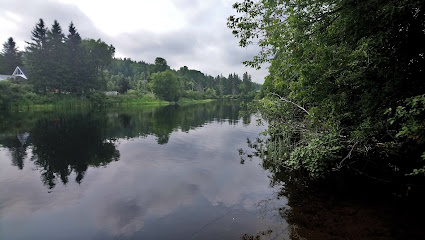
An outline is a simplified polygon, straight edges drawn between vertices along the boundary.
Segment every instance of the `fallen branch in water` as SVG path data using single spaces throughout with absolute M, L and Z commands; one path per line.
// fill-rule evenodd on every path
M 339 164 L 337 164 L 337 168 L 338 170 L 341 169 L 343 163 L 346 159 L 350 158 L 353 151 L 355 147 L 358 143 L 357 141 L 352 147 L 348 154 L 343 158 Z

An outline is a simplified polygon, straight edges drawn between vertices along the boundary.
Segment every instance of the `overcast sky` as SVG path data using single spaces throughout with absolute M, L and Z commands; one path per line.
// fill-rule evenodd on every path
M 116 57 L 127 58 L 153 63 L 156 57 L 164 57 L 170 66 L 175 69 L 185 66 L 202 71 L 203 73 L 215 76 L 222 73 L 225 77 L 230 73 L 236 72 L 241 75 L 246 71 L 251 74 L 254 82 L 263 83 L 267 70 L 264 66 L 260 71 L 243 66 L 242 61 L 251 59 L 258 51 L 257 47 L 242 48 L 238 47 L 238 41 L 226 26 L 227 17 L 235 13 L 231 6 L 237 0 L 121 0 L 117 1 L 97 0 L 0 0 L 0 40 L 2 44 L 11 36 L 17 43 L 20 51 L 25 49 L 25 41 L 30 41 L 31 32 L 39 18 L 43 18 L 49 28 L 55 19 L 61 24 L 63 31 L 67 33 L 69 22 L 73 22 L 83 38 L 101 39 L 116 48 Z

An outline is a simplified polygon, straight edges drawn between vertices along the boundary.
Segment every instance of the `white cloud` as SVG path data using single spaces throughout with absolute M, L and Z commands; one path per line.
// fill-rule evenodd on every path
M 92 1 L 82 0 L 59 0 L 61 2 L 75 5 L 94 22 L 95 26 L 101 31 L 106 34 L 114 36 L 124 33 L 133 32 L 141 30 L 151 31 L 161 33 L 170 31 L 182 28 L 184 24 L 184 15 L 174 7 L 171 1 L 143 1 L 121 0 L 117 3 L 117 2 L 97 0 Z

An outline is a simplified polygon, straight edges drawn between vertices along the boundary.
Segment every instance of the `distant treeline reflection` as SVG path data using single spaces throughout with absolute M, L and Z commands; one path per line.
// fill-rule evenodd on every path
M 214 102 L 210 103 L 184 106 L 173 105 L 161 107 L 110 109 L 99 111 L 43 112 L 33 112 L 13 114 L 9 113 L 0 117 L 0 146 L 7 148 L 10 152 L 12 164 L 20 169 L 24 168 L 25 160 L 30 159 L 40 171 L 43 183 L 49 188 L 54 188 L 59 178 L 63 184 L 67 184 L 71 175 L 75 175 L 75 181 L 80 184 L 89 166 L 95 167 L 107 165 L 111 162 L 120 160 L 120 154 L 116 147 L 116 143 L 121 139 L 127 139 L 152 135 L 156 137 L 158 144 L 166 144 L 169 140 L 171 133 L 179 128 L 185 132 L 213 121 L 224 122 L 231 124 L 238 123 L 239 102 Z M 249 118 L 243 118 L 244 125 L 249 123 Z

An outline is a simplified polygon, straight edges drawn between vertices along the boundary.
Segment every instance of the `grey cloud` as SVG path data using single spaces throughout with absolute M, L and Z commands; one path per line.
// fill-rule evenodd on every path
M 181 31 L 163 34 L 157 34 L 149 32 L 128 33 L 119 37 L 114 45 L 121 54 L 136 60 L 143 60 L 149 62 L 153 62 L 156 57 L 164 57 L 168 62 L 171 67 L 177 69 L 185 65 L 193 69 L 197 69 L 207 74 L 215 76 L 220 74 L 227 75 L 234 72 L 241 74 L 246 71 L 250 72 L 253 76 L 255 75 L 253 69 L 246 68 L 240 63 L 251 58 L 259 51 L 256 47 L 242 48 L 237 48 L 237 41 L 230 32 L 225 32 L 209 31 L 207 28 L 202 31 L 196 29 L 192 31 L 188 30 Z M 259 76 L 253 79 L 260 81 Z
M 8 7 L 0 9 L 0 15 L 5 15 L 6 12 L 10 12 L 19 16 L 22 20 L 13 37 L 16 41 L 30 41 L 31 36 L 31 32 L 38 21 L 41 17 L 45 22 L 46 26 L 50 28 L 54 20 L 58 20 L 61 25 L 63 31 L 66 35 L 70 22 L 72 21 L 83 38 L 106 38 L 99 30 L 98 31 L 91 20 L 75 6 L 53 2 L 46 3 L 44 0 L 20 1 L 12 0 L 2 0 L 0 5 Z M 1 38 L 9 37 L 1 34 Z M 21 10 L 25 8 L 25 12 Z
M 189 26 L 184 29 L 173 32 L 161 34 L 144 31 L 117 36 L 114 45 L 121 54 L 136 60 L 142 60 L 152 63 L 156 57 L 161 57 L 165 58 L 170 66 L 176 70 L 183 66 L 199 70 L 207 74 L 214 76 L 221 74 L 225 76 L 234 72 L 241 74 L 247 71 L 253 76 L 253 80 L 257 82 L 262 82 L 266 73 L 265 69 L 259 71 L 243 66 L 242 62 L 251 59 L 257 54 L 259 49 L 254 46 L 247 48 L 242 48 L 238 47 L 238 40 L 234 38 L 230 30 L 226 26 L 226 22 L 227 16 L 232 15 L 231 6 L 220 6 L 222 3 L 214 1 L 210 2 L 202 1 L 179 0 L 174 2 L 175 6 L 188 12 L 186 15 Z
M 142 31 L 137 33 L 129 33 L 119 36 L 120 41 L 113 41 L 116 42 L 114 46 L 125 55 L 135 59 L 139 59 L 142 57 L 148 58 L 140 60 L 150 60 L 157 56 L 161 56 L 165 55 L 169 56 L 186 55 L 193 53 L 197 44 L 197 41 L 194 35 L 190 32 L 175 32 L 163 34 L 158 34 L 146 31 Z

